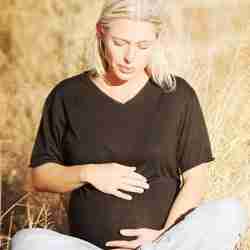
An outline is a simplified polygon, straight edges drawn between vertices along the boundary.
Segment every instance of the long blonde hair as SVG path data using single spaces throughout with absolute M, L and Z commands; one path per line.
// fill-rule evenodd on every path
M 98 20 L 96 23 L 102 25 L 103 28 L 107 30 L 109 29 L 109 24 L 114 20 L 118 18 L 128 18 L 128 19 L 145 21 L 149 22 L 153 24 L 155 28 L 157 39 L 151 55 L 150 63 L 146 66 L 146 70 L 149 75 L 151 75 L 156 84 L 158 84 L 165 92 L 169 92 L 175 89 L 176 85 L 175 78 L 172 74 L 168 72 L 168 63 L 166 55 L 162 52 L 164 51 L 163 46 L 160 41 L 161 34 L 162 28 L 163 23 L 161 18 L 160 11 L 161 7 L 157 0 L 106 0 Z M 91 75 L 98 76 L 103 74 L 107 71 L 108 64 L 104 56 L 104 45 L 102 40 L 97 37 L 96 32 L 95 34 L 93 43 L 89 41 L 92 45 L 86 53 L 86 65 Z

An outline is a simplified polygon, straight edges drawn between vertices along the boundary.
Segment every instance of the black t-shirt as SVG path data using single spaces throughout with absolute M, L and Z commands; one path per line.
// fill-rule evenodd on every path
M 183 172 L 204 162 L 208 162 L 213 160 L 209 138 L 201 107 L 195 91 L 183 78 L 176 76 L 176 90 L 169 93 L 165 92 L 150 78 L 145 85 L 134 97 L 123 104 L 109 96 L 93 83 L 85 71 L 79 74 L 63 80 L 54 87 L 47 97 L 43 108 L 42 115 L 32 153 L 30 167 L 36 167 L 48 162 L 55 162 L 69 167 L 82 164 L 115 162 L 129 166 L 137 166 L 136 172 L 146 176 L 151 187 L 142 194 L 127 192 L 133 196 L 133 200 L 127 200 L 99 191 L 90 184 L 85 185 L 72 191 L 69 206 L 69 220 L 71 235 L 84 239 L 102 248 L 106 248 L 104 242 L 121 239 L 129 240 L 137 238 L 122 236 L 119 231 L 123 228 L 136 228 L 145 227 L 155 229 L 161 229 L 164 225 L 172 205 L 180 189 L 180 182 L 179 169 Z

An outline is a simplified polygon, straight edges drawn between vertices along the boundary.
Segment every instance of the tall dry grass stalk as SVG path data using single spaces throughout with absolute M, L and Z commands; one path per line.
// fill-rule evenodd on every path
M 4 211 L 8 212 L 8 225 L 0 236 L 6 250 L 8 246 L 9 239 L 18 227 L 17 219 L 23 222 L 22 227 L 33 227 L 39 225 L 50 227 L 63 231 L 65 227 L 65 211 L 59 195 L 39 194 L 39 201 L 28 202 L 20 202 L 8 211 L 17 198 L 25 192 L 28 171 L 27 167 L 35 134 L 38 127 L 42 106 L 48 93 L 59 80 L 84 70 L 84 47 L 88 46 L 94 31 L 93 29 L 102 1 L 85 1 L 79 0 L 69 1 L 49 0 L 39 1 L 29 0 L 27 1 L 2 1 L 0 11 L 0 83 L 0 112 L 5 115 L 0 119 L 0 157 L 2 168 L 2 180 L 5 197 L 3 207 Z M 250 212 L 250 134 L 250 115 L 249 111 L 250 101 L 250 21 L 249 16 L 250 4 L 245 1 L 236 0 L 232 1 L 200 1 L 190 0 L 177 2 L 167 6 L 171 16 L 166 34 L 166 51 L 173 72 L 182 76 L 189 81 L 198 93 L 206 119 L 216 161 L 209 164 L 210 182 L 210 188 L 205 198 L 210 199 L 232 196 L 239 197 Z M 250 250 L 250 231 L 239 245 L 241 250 Z M 23 207 L 23 218 L 17 211 Z
M 0 238 L 1 246 L 3 250 L 11 250 L 10 242 L 12 235 L 18 230 L 25 228 L 30 228 L 41 227 L 45 228 L 54 229 L 55 225 L 55 221 L 52 214 L 51 210 L 50 205 L 45 203 L 41 204 L 37 199 L 33 193 L 29 192 L 21 196 L 18 200 L 14 201 L 12 205 L 5 211 L 1 214 L 0 218 L 0 222 L 4 222 L 8 225 L 6 234 L 1 233 Z M 18 212 L 21 207 L 23 212 L 25 210 L 24 218 L 20 217 L 20 212 Z M 19 224 L 21 220 L 21 225 Z

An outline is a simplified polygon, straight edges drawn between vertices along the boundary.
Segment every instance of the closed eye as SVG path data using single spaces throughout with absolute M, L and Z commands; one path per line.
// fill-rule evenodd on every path
M 117 42 L 119 41 L 114 41 L 114 44 L 117 46 L 121 46 L 119 47 L 126 45 L 126 43 L 121 41 Z M 139 48 L 143 50 L 149 49 L 150 45 L 138 45 Z
M 144 50 L 149 49 L 150 46 L 146 45 L 139 45 L 139 48 Z
M 114 41 L 114 44 L 117 46 L 122 46 L 126 44 L 126 43 L 121 41 L 117 42 L 119 41 Z

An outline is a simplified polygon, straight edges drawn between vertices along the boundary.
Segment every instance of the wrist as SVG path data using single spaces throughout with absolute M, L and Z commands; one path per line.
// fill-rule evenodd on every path
M 165 228 L 162 229 L 158 230 L 157 229 L 156 235 L 154 239 L 154 241 L 157 241 L 161 236 L 165 230 Z
M 168 230 L 169 227 L 165 227 L 159 230 L 159 235 L 163 234 L 164 232 Z
M 90 165 L 83 165 L 85 166 L 81 166 L 80 173 L 80 182 L 83 183 L 91 183 L 90 170 L 89 172 Z

